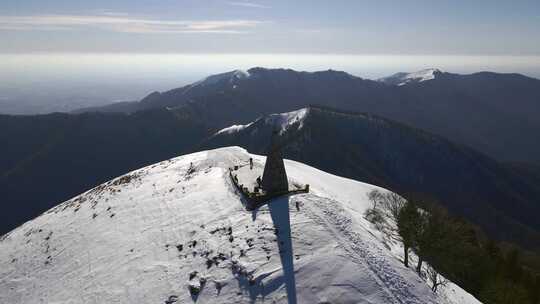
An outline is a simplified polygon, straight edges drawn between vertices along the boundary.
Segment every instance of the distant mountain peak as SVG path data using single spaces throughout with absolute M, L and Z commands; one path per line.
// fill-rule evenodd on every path
M 383 82 L 388 84 L 400 86 L 413 83 L 418 83 L 426 81 L 435 79 L 444 72 L 436 68 L 428 68 L 430 69 L 425 69 L 418 71 L 409 73 L 405 72 L 400 72 L 387 77 L 382 78 L 377 81 Z
M 294 111 L 276 114 L 272 114 L 268 115 L 265 119 L 265 123 L 271 125 L 281 133 L 285 132 L 288 129 L 293 125 L 298 124 L 298 129 L 302 129 L 303 123 L 309 112 L 309 108 L 303 108 L 298 110 Z
M 244 125 L 233 125 L 220 130 L 214 134 L 216 135 L 221 134 L 229 134 L 236 133 L 258 123 L 268 126 L 282 134 L 293 126 L 298 124 L 298 129 L 302 129 L 304 121 L 309 114 L 310 108 L 306 107 L 295 111 L 273 114 L 271 114 L 261 117 L 254 121 Z
M 225 82 L 233 83 L 238 80 L 247 78 L 251 75 L 248 71 L 238 70 L 239 69 L 223 73 L 212 75 L 205 78 L 192 84 L 191 86 L 200 86 L 213 85 L 218 83 Z
M 344 71 L 336 70 L 332 69 L 313 71 L 299 71 L 291 69 L 276 68 L 253 67 L 248 70 L 248 73 L 253 76 L 258 75 L 281 76 L 286 75 L 296 75 L 316 77 L 322 77 L 340 79 L 346 78 L 351 79 L 361 79 L 361 78 L 348 73 Z

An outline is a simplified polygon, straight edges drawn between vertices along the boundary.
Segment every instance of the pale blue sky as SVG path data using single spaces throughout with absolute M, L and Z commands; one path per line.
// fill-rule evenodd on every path
M 79 1 L 73 0 L 1 0 L 0 5 L 0 53 L 50 52 L 101 53 L 283 53 L 294 54 L 301 53 L 334 54 L 467 55 L 540 55 L 540 1 L 488 1 L 482 0 L 426 1 L 422 0 L 392 1 L 336 0 L 332 1 L 204 0 L 146 0 L 142 1 L 110 0 Z

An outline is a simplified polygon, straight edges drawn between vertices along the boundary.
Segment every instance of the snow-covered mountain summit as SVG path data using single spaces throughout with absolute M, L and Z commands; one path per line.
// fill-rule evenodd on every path
M 191 86 L 204 86 L 211 85 L 222 82 L 227 82 L 232 84 L 238 80 L 247 78 L 251 75 L 248 72 L 241 70 L 233 70 L 233 71 L 217 74 L 209 76 L 205 78 L 190 85 Z
M 228 167 L 246 162 L 253 156 L 254 172 L 263 168 L 265 157 L 249 154 L 241 148 L 230 147 L 187 155 L 161 162 L 132 172 L 101 185 L 58 206 L 0 238 L 0 303 L 252 303 L 256 302 L 289 303 L 479 303 L 456 285 L 448 284 L 436 295 L 414 271 L 402 265 L 396 244 L 386 242 L 362 215 L 369 206 L 366 193 L 377 187 L 335 176 L 294 161 L 284 161 L 291 184 L 310 184 L 311 193 L 276 199 L 252 213 L 247 211 L 228 176 Z
M 434 79 L 443 73 L 440 69 L 431 68 L 430 69 L 426 69 L 415 72 L 410 73 L 400 72 L 387 77 L 382 78 L 378 80 L 378 81 L 393 85 L 401 86 L 403 85 L 422 82 Z
M 233 125 L 229 127 L 219 130 L 215 135 L 224 134 L 228 134 L 235 133 L 239 131 L 250 127 L 254 125 L 261 124 L 276 130 L 282 133 L 284 132 L 293 126 L 295 126 L 299 129 L 303 126 L 303 122 L 306 117 L 309 113 L 310 109 L 306 107 L 301 109 L 289 112 L 282 113 L 272 114 L 262 117 L 260 117 L 256 120 L 250 123 L 243 125 Z

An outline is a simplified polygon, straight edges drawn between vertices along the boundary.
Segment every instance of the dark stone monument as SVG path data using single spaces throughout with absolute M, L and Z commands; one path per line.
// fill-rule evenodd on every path
M 287 196 L 309 192 L 309 184 L 302 188 L 295 186 L 289 191 L 288 181 L 281 150 L 284 145 L 279 140 L 278 132 L 274 131 L 271 138 L 271 142 L 267 150 L 267 157 L 262 178 L 259 176 L 256 181 L 253 192 L 252 192 L 239 181 L 238 175 L 232 173 L 242 167 L 248 164 L 237 165 L 229 168 L 229 175 L 233 184 L 245 199 L 245 206 L 247 210 L 254 210 L 267 203 L 273 199 L 280 196 L 287 195 Z M 297 211 L 301 208 L 297 203 Z M 251 170 L 252 160 L 250 160 L 250 168 Z M 252 182 L 247 181 L 249 185 Z
M 288 192 L 288 182 L 287 175 L 285 169 L 281 151 L 281 145 L 279 142 L 278 131 L 273 131 L 270 145 L 267 152 L 267 157 L 263 173 L 262 182 L 262 188 L 268 195 L 279 193 Z

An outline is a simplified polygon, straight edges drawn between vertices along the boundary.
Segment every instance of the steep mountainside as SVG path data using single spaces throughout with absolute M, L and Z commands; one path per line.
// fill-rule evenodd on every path
M 346 73 L 332 70 L 312 73 L 281 69 L 252 68 L 246 72 L 236 71 L 212 76 L 202 81 L 163 93 L 154 92 L 139 102 L 92 109 L 92 111 L 115 111 L 132 112 L 145 109 L 167 107 L 180 109 L 187 114 L 220 128 L 236 123 L 246 123 L 261 115 L 288 111 L 314 104 L 347 110 L 372 113 L 441 135 L 455 142 L 468 145 L 499 160 L 540 163 L 540 142 L 534 136 L 540 129 L 540 80 L 517 74 L 501 74 L 484 72 L 467 75 L 452 74 L 433 69 L 412 73 L 402 73 L 377 81 L 362 79 Z
M 0 238 L 0 302 L 5 303 L 242 303 L 351 303 L 395 304 L 404 303 L 479 304 L 477 300 L 454 284 L 443 285 L 436 295 L 412 269 L 405 268 L 401 260 L 399 244 L 384 239 L 362 216 L 370 205 L 366 194 L 377 187 L 328 174 L 294 161 L 285 161 L 290 183 L 310 183 L 311 193 L 276 199 L 252 213 L 246 211 L 228 176 L 228 168 L 254 158 L 254 170 L 262 171 L 265 159 L 238 148 L 225 148 L 178 157 L 137 170 L 99 186 L 60 205 Z M 301 203 L 300 211 L 295 208 L 296 202 Z
M 0 192 L 2 213 L 0 211 L 0 234 L 3 234 L 61 202 L 113 177 L 129 171 L 188 151 L 203 138 L 209 134 L 205 127 L 187 117 L 182 117 L 173 112 L 161 109 L 136 113 L 132 115 L 91 113 L 78 115 L 56 114 L 33 116 L 0 116 L 0 141 L 4 143 L 0 160 Z
M 454 144 L 438 136 L 372 115 L 345 112 L 317 107 L 312 107 L 293 112 L 262 117 L 247 125 L 228 128 L 220 131 L 204 144 L 204 148 L 232 145 L 239 145 L 254 153 L 263 153 L 273 128 L 278 128 L 285 146 L 284 155 L 289 158 L 303 162 L 329 172 L 385 187 L 408 197 L 440 203 L 457 216 L 463 216 L 482 227 L 489 234 L 501 240 L 514 241 L 526 247 L 538 250 L 540 246 L 540 225 L 538 221 L 540 189 L 531 182 L 531 178 L 525 178 L 495 161 L 466 147 Z

